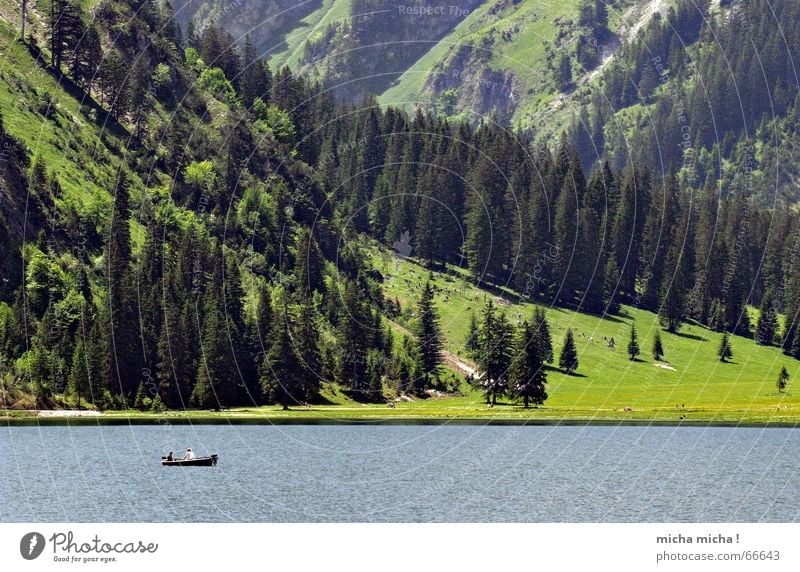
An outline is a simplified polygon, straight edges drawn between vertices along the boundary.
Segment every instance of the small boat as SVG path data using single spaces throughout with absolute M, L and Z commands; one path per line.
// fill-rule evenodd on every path
M 216 466 L 219 455 L 213 454 L 205 457 L 198 457 L 188 460 L 177 458 L 170 460 L 166 456 L 162 456 L 162 466 Z

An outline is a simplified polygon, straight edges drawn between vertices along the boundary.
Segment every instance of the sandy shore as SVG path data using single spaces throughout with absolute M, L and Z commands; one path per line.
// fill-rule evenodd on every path
M 98 417 L 102 416 L 102 413 L 92 410 L 37 410 L 36 413 L 38 417 Z

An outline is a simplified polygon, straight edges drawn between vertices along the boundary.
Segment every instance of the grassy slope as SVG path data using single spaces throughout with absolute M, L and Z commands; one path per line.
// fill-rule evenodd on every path
M 33 59 L 26 48 L 16 41 L 17 30 L 0 20 L 0 51 L 4 54 L 0 61 L 0 103 L 6 128 L 10 133 L 25 143 L 30 150 L 32 157 L 41 156 L 49 168 L 57 173 L 63 192 L 63 200 L 81 204 L 90 211 L 108 202 L 109 197 L 105 189 L 113 179 L 114 161 L 101 140 L 99 131 L 91 121 L 81 113 L 81 102 L 62 91 L 55 78 L 41 68 Z M 54 103 L 51 120 L 41 114 L 48 106 L 42 104 L 47 93 Z M 116 146 L 122 143 L 113 135 L 107 132 L 104 136 Z
M 265 46 L 264 56 L 268 61 L 273 70 L 285 65 L 289 66 L 293 69 L 301 69 L 299 62 L 304 53 L 305 44 L 321 36 L 330 24 L 349 20 L 351 0 L 323 0 L 322 6 L 298 22 L 297 27 L 284 38 L 282 43 L 274 47 Z
M 566 0 L 562 2 L 544 3 L 527 0 L 516 5 L 511 4 L 494 15 L 489 12 L 495 3 L 487 3 L 477 9 L 456 28 L 451 34 L 444 38 L 410 69 L 398 79 L 395 85 L 379 97 L 381 104 L 407 105 L 426 100 L 424 85 L 428 76 L 437 64 L 444 63 L 461 44 L 481 45 L 481 40 L 494 37 L 494 43 L 487 49 L 491 52 L 488 63 L 489 67 L 500 70 L 511 69 L 522 87 L 518 109 L 515 117 L 519 120 L 535 112 L 557 95 L 550 84 L 545 57 L 545 46 L 553 46 L 558 29 L 554 21 L 558 17 L 575 20 L 579 0 Z M 621 11 L 609 6 L 609 26 L 615 30 L 621 20 Z M 515 30 L 511 41 L 504 41 L 500 34 L 505 30 Z M 619 4 L 623 9 L 633 3 L 628 0 Z
M 579 376 L 568 376 L 556 370 L 550 370 L 546 411 L 536 413 L 536 417 L 548 416 L 676 419 L 685 414 L 688 419 L 736 420 L 751 419 L 792 419 L 800 415 L 800 393 L 790 381 L 789 391 L 782 395 L 776 393 L 775 382 L 781 367 L 785 365 L 797 380 L 798 363 L 785 356 L 776 348 L 759 346 L 749 339 L 734 336 L 732 343 L 734 358 L 732 363 L 720 363 L 716 355 L 721 335 L 697 325 L 686 325 L 678 335 L 662 332 L 667 362 L 654 362 L 651 356 L 652 340 L 658 326 L 657 315 L 625 306 L 623 317 L 603 318 L 550 307 L 548 313 L 557 354 L 567 328 L 572 328 L 576 336 L 580 361 Z M 437 297 L 448 350 L 461 354 L 472 310 L 478 313 L 486 298 L 494 296 L 461 279 L 435 274 L 434 282 L 440 289 Z M 388 296 L 399 298 L 403 306 L 416 300 L 429 272 L 410 262 L 384 257 L 378 266 L 387 278 L 385 289 Z M 642 353 L 638 362 L 628 360 L 626 349 L 631 321 L 636 321 Z M 529 317 L 534 309 L 532 304 L 509 304 L 505 310 L 513 322 Z M 474 394 L 451 403 L 481 408 L 479 395 Z M 616 339 L 616 350 L 609 349 L 603 337 Z M 438 407 L 434 401 L 418 407 Z

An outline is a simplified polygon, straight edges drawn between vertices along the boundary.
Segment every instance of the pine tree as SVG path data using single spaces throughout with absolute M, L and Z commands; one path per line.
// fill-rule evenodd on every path
M 304 297 L 309 297 L 314 291 L 324 292 L 324 285 L 325 260 L 311 231 L 302 226 L 298 231 L 298 237 L 296 241 L 297 247 L 294 272 L 299 292 Z
M 466 351 L 469 356 L 474 357 L 477 353 L 479 349 L 479 329 L 477 319 L 474 311 L 472 311 L 470 315 L 470 320 L 467 338 L 464 346 Z
M 245 37 L 243 52 L 243 69 L 240 78 L 240 89 L 243 105 L 248 109 L 252 107 L 254 101 L 258 98 L 264 102 L 268 102 L 271 88 L 271 75 L 268 65 L 260 60 L 255 47 L 251 39 L 249 33 Z
M 653 345 L 652 353 L 654 361 L 661 361 L 663 357 L 664 353 L 660 331 L 656 330 Z
M 512 337 L 512 329 L 504 314 L 498 314 L 493 302 L 489 300 L 483 310 L 483 318 L 480 330 L 480 350 L 477 359 L 479 366 L 483 371 L 479 383 L 486 396 L 487 403 L 496 404 L 497 397 L 504 394 L 508 387 L 508 378 L 511 361 Z
M 608 30 L 608 15 L 607 0 L 595 0 L 594 5 L 595 34 L 598 39 L 602 38 Z
M 99 33 L 95 25 L 89 25 L 76 50 L 70 62 L 70 72 L 75 82 L 83 87 L 87 92 L 91 91 L 93 80 L 96 78 L 98 62 L 102 61 L 102 47 Z
M 770 289 L 763 297 L 756 329 L 755 338 L 756 342 L 761 345 L 772 345 L 776 337 L 778 330 L 778 320 L 774 305 L 774 297 Z
M 77 0 L 51 0 L 48 22 L 51 56 L 51 63 L 57 70 L 61 69 L 62 62 L 74 53 L 77 43 L 84 34 L 84 26 L 80 6 Z
M 297 324 L 293 337 L 293 346 L 302 366 L 299 372 L 301 379 L 301 389 L 298 393 L 298 398 L 302 397 L 305 401 L 312 402 L 317 400 L 319 396 L 322 365 L 319 347 L 319 329 L 318 318 L 312 304 L 308 302 L 301 302 L 296 312 L 297 316 L 295 320 Z
M 129 112 L 130 92 L 127 79 L 128 75 L 127 63 L 122 55 L 116 49 L 112 49 L 103 59 L 98 70 L 97 86 L 101 96 L 101 102 L 106 103 L 110 113 L 116 118 L 120 119 Z
M 569 55 L 564 54 L 560 61 L 556 76 L 556 86 L 559 91 L 565 92 L 572 86 L 572 67 Z
M 128 84 L 129 94 L 129 104 L 134 126 L 137 136 L 141 136 L 141 131 L 142 125 L 145 120 L 149 104 L 150 82 L 151 73 L 148 65 L 143 57 L 138 57 L 135 62 L 131 71 L 130 80 Z
M 518 332 L 514 347 L 514 356 L 511 366 L 509 380 L 512 394 L 515 398 L 523 400 L 524 407 L 528 408 L 531 402 L 535 405 L 542 405 L 547 398 L 545 387 L 547 379 L 542 351 L 542 344 L 539 338 L 539 333 L 525 321 Z
M 70 394 L 76 397 L 78 410 L 81 406 L 81 397 L 85 398 L 89 397 L 91 390 L 91 386 L 89 374 L 89 364 L 86 353 L 83 339 L 79 339 L 75 347 L 72 360 L 72 365 L 68 385 L 68 389 Z
M 269 401 L 281 405 L 284 410 L 288 409 L 289 405 L 302 402 L 302 380 L 301 376 L 302 366 L 297 357 L 285 319 L 281 318 L 275 322 L 274 335 L 271 346 L 264 358 L 260 371 L 260 378 L 263 391 Z
M 672 244 L 668 249 L 664 266 L 664 271 L 659 294 L 659 319 L 661 324 L 668 331 L 674 333 L 679 330 L 685 315 L 684 281 L 684 265 L 682 261 L 682 255 L 678 244 Z
M 777 390 L 782 394 L 785 390 L 790 376 L 788 372 L 784 366 L 779 374 L 777 381 Z
M 366 372 L 367 356 L 369 349 L 369 341 L 367 337 L 367 329 L 372 322 L 371 307 L 356 283 L 347 280 L 344 286 L 344 292 L 341 299 L 342 305 L 340 320 L 338 324 L 340 348 L 341 353 L 338 365 L 337 377 L 339 382 L 360 397 L 368 397 L 366 382 Z
M 553 363 L 554 359 L 554 352 L 551 333 L 545 310 L 541 307 L 537 307 L 534 313 L 533 324 L 535 330 L 537 334 L 537 340 L 541 347 L 541 354 L 544 362 Z
M 106 333 L 109 337 L 108 351 L 110 352 L 108 385 L 126 397 L 131 397 L 136 388 L 132 383 L 130 372 L 140 371 L 141 342 L 139 332 L 133 281 L 130 264 L 132 256 L 130 229 L 130 180 L 124 169 L 120 166 L 114 196 L 114 208 L 111 219 L 109 240 L 106 250 L 106 277 L 108 286 L 107 299 L 109 329 Z
M 631 326 L 629 342 L 628 341 L 627 350 L 628 354 L 631 361 L 635 361 L 640 353 L 640 347 L 638 341 L 638 335 L 636 330 L 635 323 L 632 323 Z
M 615 314 L 619 313 L 620 307 L 620 303 L 618 293 L 618 286 L 620 278 L 620 272 L 614 256 L 608 256 L 603 275 L 603 303 L 605 308 L 605 312 L 609 314 Z
M 143 381 L 139 383 L 136 393 L 134 401 L 133 406 L 135 410 L 143 411 L 147 408 L 145 400 L 146 397 L 144 383 Z
M 418 370 L 422 377 L 419 389 L 423 391 L 429 387 L 431 377 L 437 378 L 439 366 L 442 362 L 443 339 L 439 322 L 438 311 L 435 305 L 433 288 L 428 280 L 423 290 L 417 309 L 418 319 L 415 330 L 417 344 Z
M 729 335 L 727 331 L 724 331 L 718 351 L 718 357 L 721 362 L 725 362 L 733 357 L 733 353 L 731 348 Z
M 577 350 L 572 330 L 569 328 L 565 336 L 563 345 L 559 359 L 559 367 L 565 371 L 569 375 L 575 372 L 579 364 Z

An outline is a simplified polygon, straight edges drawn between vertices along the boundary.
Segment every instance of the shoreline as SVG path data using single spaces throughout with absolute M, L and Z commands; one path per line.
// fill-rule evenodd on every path
M 488 415 L 471 415 L 467 413 L 460 415 L 389 414 L 381 415 L 373 411 L 353 416 L 337 416 L 335 412 L 296 410 L 285 411 L 277 410 L 262 413 L 248 412 L 225 412 L 203 411 L 158 414 L 137 412 L 104 414 L 94 411 L 15 411 L 16 415 L 9 415 L 10 411 L 0 412 L 0 423 L 9 426 L 111 426 L 138 425 L 354 425 L 364 426 L 431 425 L 494 426 L 570 426 L 709 427 L 786 428 L 800 428 L 800 420 L 776 419 L 723 419 L 699 416 L 691 419 L 669 419 L 661 417 L 587 416 L 538 416 L 534 414 L 526 416 L 493 413 Z

